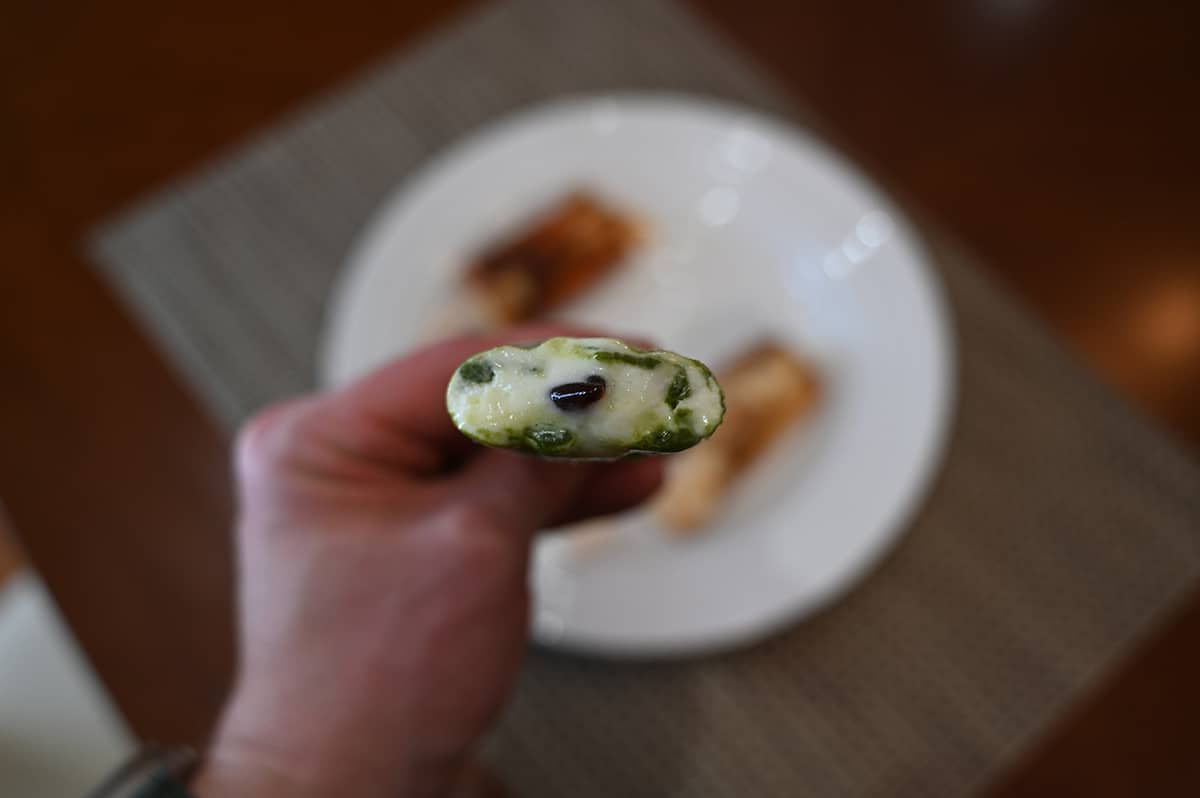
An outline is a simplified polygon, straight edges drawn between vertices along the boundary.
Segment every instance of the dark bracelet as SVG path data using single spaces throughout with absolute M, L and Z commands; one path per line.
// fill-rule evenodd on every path
M 147 744 L 88 795 L 88 798 L 193 798 L 187 787 L 187 782 L 197 766 L 199 759 L 195 751 L 185 746 L 170 746 Z

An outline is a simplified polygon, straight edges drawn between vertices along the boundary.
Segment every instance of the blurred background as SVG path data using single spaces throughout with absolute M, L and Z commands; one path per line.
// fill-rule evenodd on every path
M 49 744 L 86 765 L 65 784 L 86 782 L 118 758 L 133 736 L 202 741 L 227 685 L 232 660 L 227 529 L 232 507 L 223 435 L 89 265 L 82 242 L 92 227 L 150 192 L 164 188 L 377 63 L 440 35 L 486 4 L 466 2 L 193 2 L 16 2 L 0 11 L 0 230 L 7 248 L 0 276 L 0 492 L 8 517 L 0 536 L 0 708 L 16 707 L 10 696 L 75 695 L 51 679 L 82 687 L 78 718 L 47 709 L 48 727 L 35 729 L 27 709 L 0 710 L 0 783 L 35 784 L 47 768 L 9 763 L 43 761 Z M 888 189 L 957 235 L 989 271 L 1118 395 L 1149 417 L 1194 460 L 1200 447 L 1200 4 L 990 0 L 857 3 L 690 0 L 682 3 L 810 107 L 834 142 Z M 1200 712 L 1200 596 L 1194 591 L 1022 757 L 993 789 L 996 794 L 1184 795 L 1200 790 L 1195 718 Z M 66 733 L 83 728 L 95 732 L 84 741 Z

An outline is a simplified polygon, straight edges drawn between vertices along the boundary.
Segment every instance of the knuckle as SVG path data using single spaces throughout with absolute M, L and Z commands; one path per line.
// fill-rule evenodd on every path
M 442 513 L 435 528 L 432 543 L 438 555 L 445 563 L 465 572 L 475 572 L 503 561 L 509 556 L 510 550 L 517 547 L 516 541 L 508 540 L 497 527 L 491 511 L 484 506 L 471 502 L 461 502 L 451 506 Z
M 235 444 L 235 464 L 239 473 L 245 476 L 253 476 L 273 472 L 290 460 L 296 446 L 296 422 L 302 415 L 305 400 L 288 400 L 270 406 L 258 412 L 238 429 Z
M 478 536 L 478 532 L 494 525 L 493 516 L 490 509 L 475 501 L 457 501 L 446 508 L 441 514 L 438 526 L 439 535 L 447 544 L 460 545 Z

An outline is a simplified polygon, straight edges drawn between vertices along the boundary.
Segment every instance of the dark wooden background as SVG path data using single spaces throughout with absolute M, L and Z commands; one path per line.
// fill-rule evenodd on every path
M 40 568 L 90 657 L 138 733 L 169 740 L 202 740 L 219 706 L 232 664 L 228 528 L 232 505 L 224 441 L 84 262 L 79 242 L 89 226 L 140 195 L 235 145 L 250 132 L 463 13 L 466 3 L 185 0 L 9 0 L 0 11 L 0 370 L 0 494 L 30 559 Z M 1087 3 L 1038 0 L 929 0 L 873 3 L 692 0 L 700 11 L 814 106 L 849 150 L 883 183 L 941 217 L 1111 385 L 1162 423 L 1193 454 L 1200 452 L 1200 3 Z M 1055 727 L 994 791 L 998 795 L 1200 795 L 1200 593 L 1149 636 L 1132 658 Z

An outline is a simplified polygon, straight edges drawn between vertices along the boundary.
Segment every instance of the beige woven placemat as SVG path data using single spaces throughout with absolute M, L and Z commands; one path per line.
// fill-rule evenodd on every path
M 933 248 L 955 312 L 960 350 L 960 409 L 945 470 L 909 535 L 882 567 L 835 607 L 752 650 L 695 662 L 649 665 L 611 664 L 534 652 L 506 717 L 485 752 L 520 796 L 960 796 L 984 784 L 1021 751 L 1200 577 L 1200 472 L 1162 437 L 1103 389 L 947 241 L 934 237 Z M 327 292 L 350 243 L 384 193 L 453 138 L 513 107 L 564 93 L 637 88 L 672 89 L 722 96 L 800 120 L 805 117 L 768 79 L 687 11 L 665 0 L 516 0 L 487 6 L 204 171 L 150 199 L 97 233 L 90 245 L 102 269 L 212 411 L 230 428 L 258 405 L 313 386 L 313 360 Z

